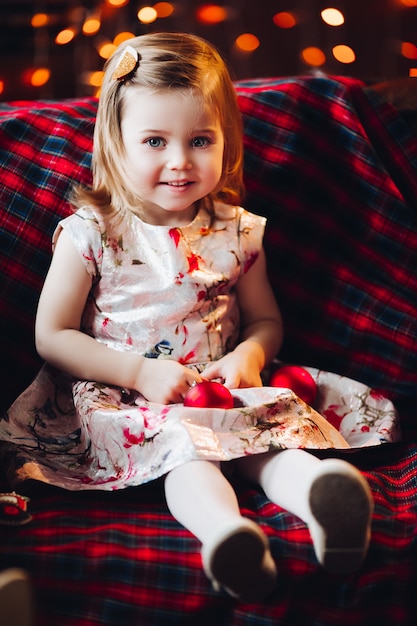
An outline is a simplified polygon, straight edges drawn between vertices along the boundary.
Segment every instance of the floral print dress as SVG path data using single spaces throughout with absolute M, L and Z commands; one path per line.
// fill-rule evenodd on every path
M 176 466 L 195 459 L 226 461 L 243 456 L 290 447 L 311 448 L 349 448 L 349 432 L 343 434 L 325 418 L 326 410 L 336 411 L 333 397 L 331 410 L 321 402 L 320 412 L 306 405 L 291 390 L 268 387 L 234 390 L 235 407 L 231 409 L 195 409 L 178 404 L 164 405 L 149 402 L 136 391 L 106 386 L 97 381 L 75 381 L 45 364 L 30 387 L 12 405 L 0 423 L 0 437 L 5 443 L 14 482 L 34 478 L 69 489 L 117 489 L 138 485 L 160 477 Z M 129 213 L 121 221 L 119 217 L 105 223 L 92 209 L 86 207 L 60 222 L 54 237 L 55 242 L 62 228 L 69 234 L 92 280 L 92 287 L 82 319 L 82 330 L 113 349 L 136 352 L 151 359 L 174 359 L 187 366 L 200 370 L 209 362 L 219 358 L 235 346 L 238 338 L 239 314 L 234 288 L 240 276 L 248 271 L 262 247 L 265 219 L 238 207 L 216 204 L 214 218 L 202 207 L 190 225 L 179 228 L 152 225 Z M 391 404 L 383 398 L 376 407 L 371 432 L 374 443 L 397 438 L 396 415 Z M 349 416 L 357 436 L 357 423 L 363 416 L 362 408 L 358 418 L 351 419 L 350 400 L 355 394 L 349 389 L 342 410 Z M 368 445 L 365 440 L 355 438 L 355 445 Z

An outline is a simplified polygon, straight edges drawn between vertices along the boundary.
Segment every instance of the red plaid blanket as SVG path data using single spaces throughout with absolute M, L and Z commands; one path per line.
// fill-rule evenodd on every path
M 342 82 L 324 77 L 247 82 L 236 86 L 245 124 L 247 207 L 268 216 L 266 244 L 272 281 L 284 313 L 286 332 L 284 359 L 340 372 L 389 393 L 398 405 L 415 407 L 402 419 L 411 426 L 416 419 L 417 347 L 416 273 L 417 237 L 415 196 L 416 138 L 398 113 L 375 93 L 353 81 Z M 306 527 L 296 518 L 268 502 L 263 494 L 243 484 L 236 484 L 243 513 L 259 522 L 268 534 L 279 571 L 278 587 L 270 601 L 261 605 L 244 605 L 213 591 L 201 568 L 198 542 L 168 515 L 160 483 L 116 493 L 69 493 L 48 487 L 29 486 L 31 522 L 23 526 L 0 526 L 0 568 L 23 567 L 32 575 L 36 605 L 35 626 L 138 626 L 335 626 L 414 626 L 417 612 L 417 446 L 406 428 L 407 442 L 362 451 L 351 457 L 369 479 L 375 499 L 372 545 L 361 573 L 350 577 L 331 577 L 317 566 Z M 66 203 L 73 178 L 86 183 L 90 178 L 90 149 L 96 102 L 92 99 L 54 103 L 22 103 L 0 106 L 0 317 L 0 343 L 3 353 L 2 404 L 5 408 L 40 366 L 33 347 L 33 322 L 38 294 L 49 263 L 51 234 L 58 219 L 70 210 Z
M 370 89 L 354 83 L 350 86 L 325 78 L 283 81 L 251 82 L 238 88 L 239 99 L 245 122 L 247 205 L 268 217 L 266 244 L 273 284 L 284 315 L 286 337 L 282 358 L 291 361 L 304 362 L 358 379 L 395 397 L 410 396 L 417 400 L 417 203 L 417 136 L 395 110 Z
M 278 588 L 269 602 L 259 605 L 239 604 L 225 594 L 214 592 L 202 571 L 198 541 L 171 518 L 167 511 L 159 483 L 135 490 L 111 493 L 72 493 L 43 489 L 32 492 L 29 507 L 34 519 L 26 526 L 1 528 L 0 568 L 19 565 L 31 573 L 36 594 L 37 618 L 34 626 L 131 626 L 136 623 L 142 626 L 260 626 L 298 626 L 305 624 L 320 626 L 414 626 L 417 607 L 415 590 L 417 531 L 417 447 L 392 446 L 380 459 L 376 456 L 359 463 L 371 485 L 375 500 L 372 543 L 367 559 L 360 573 L 347 578 L 330 576 L 318 567 L 306 527 L 295 517 L 270 504 L 262 494 L 243 485 L 237 487 L 243 513 L 260 523 L 270 538 L 272 552 L 279 566 Z

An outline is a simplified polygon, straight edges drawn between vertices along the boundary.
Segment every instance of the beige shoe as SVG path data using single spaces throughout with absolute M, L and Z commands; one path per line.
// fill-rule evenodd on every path
M 0 572 L 0 622 L 1 626 L 31 626 L 33 618 L 33 603 L 31 587 L 28 575 L 23 570 L 16 568 L 12 568 Z
M 211 540 L 203 545 L 202 556 L 204 570 L 216 590 L 224 589 L 230 595 L 243 601 L 252 602 L 258 602 L 266 598 L 275 586 L 277 572 L 275 563 L 270 552 L 268 538 L 258 525 L 245 518 L 221 527 L 214 535 Z
M 319 470 L 310 489 L 309 502 L 313 519 L 309 524 L 309 528 L 317 558 L 326 570 L 335 574 L 352 574 L 360 568 L 366 556 L 370 541 L 371 533 L 371 522 L 373 510 L 373 499 L 368 483 L 360 472 L 350 464 L 344 461 L 336 459 L 327 459 L 321 462 Z

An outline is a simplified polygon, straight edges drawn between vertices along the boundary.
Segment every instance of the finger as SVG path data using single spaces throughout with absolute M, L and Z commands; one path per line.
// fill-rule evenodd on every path
M 241 381 L 240 377 L 237 375 L 233 375 L 235 376 L 229 375 L 231 376 L 226 376 L 223 383 L 227 388 L 231 389 L 235 389 L 239 388 Z

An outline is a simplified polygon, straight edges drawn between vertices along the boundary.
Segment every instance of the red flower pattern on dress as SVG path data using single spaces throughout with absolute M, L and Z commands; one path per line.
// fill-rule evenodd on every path
M 201 256 L 194 254 L 196 253 L 191 253 L 187 258 L 189 269 L 188 267 L 188 272 L 191 273 L 197 270 L 199 270 L 199 264 L 201 260 Z
M 155 412 L 150 409 L 146 407 L 142 407 L 142 411 L 144 418 L 144 427 L 148 430 L 153 431 L 158 430 L 161 424 L 165 421 L 167 416 L 169 412 L 169 407 L 164 408 L 158 412 Z
M 340 425 L 344 418 L 349 412 L 342 412 L 341 414 L 336 411 L 341 408 L 339 405 L 329 405 L 327 409 L 323 411 L 323 415 L 327 420 L 331 424 L 338 430 L 340 430 Z
M 176 228 L 171 228 L 169 231 L 169 235 L 174 242 L 176 248 L 177 247 L 181 238 L 181 232 L 179 228 L 175 227 Z
M 377 400 L 388 399 L 386 393 L 375 389 L 371 389 L 370 393 L 369 395 L 373 398 Z
M 180 271 L 174 279 L 174 283 L 178 285 L 181 285 L 183 281 L 182 280 L 184 277 L 184 273 Z
M 139 445 L 143 443 L 145 438 L 145 436 L 143 432 L 142 432 L 138 435 L 131 433 L 129 428 L 125 428 L 124 430 L 123 428 L 123 434 L 126 440 L 124 444 L 124 448 L 129 448 L 135 445 Z
M 179 363 L 184 365 L 190 363 L 191 363 L 195 360 L 196 356 L 196 352 L 197 351 L 193 350 L 189 352 L 185 355 L 185 356 L 178 359 Z
M 116 253 L 121 249 L 123 250 L 123 242 L 121 237 L 118 238 L 120 239 L 117 239 L 113 237 L 109 237 L 106 242 L 108 247 Z

